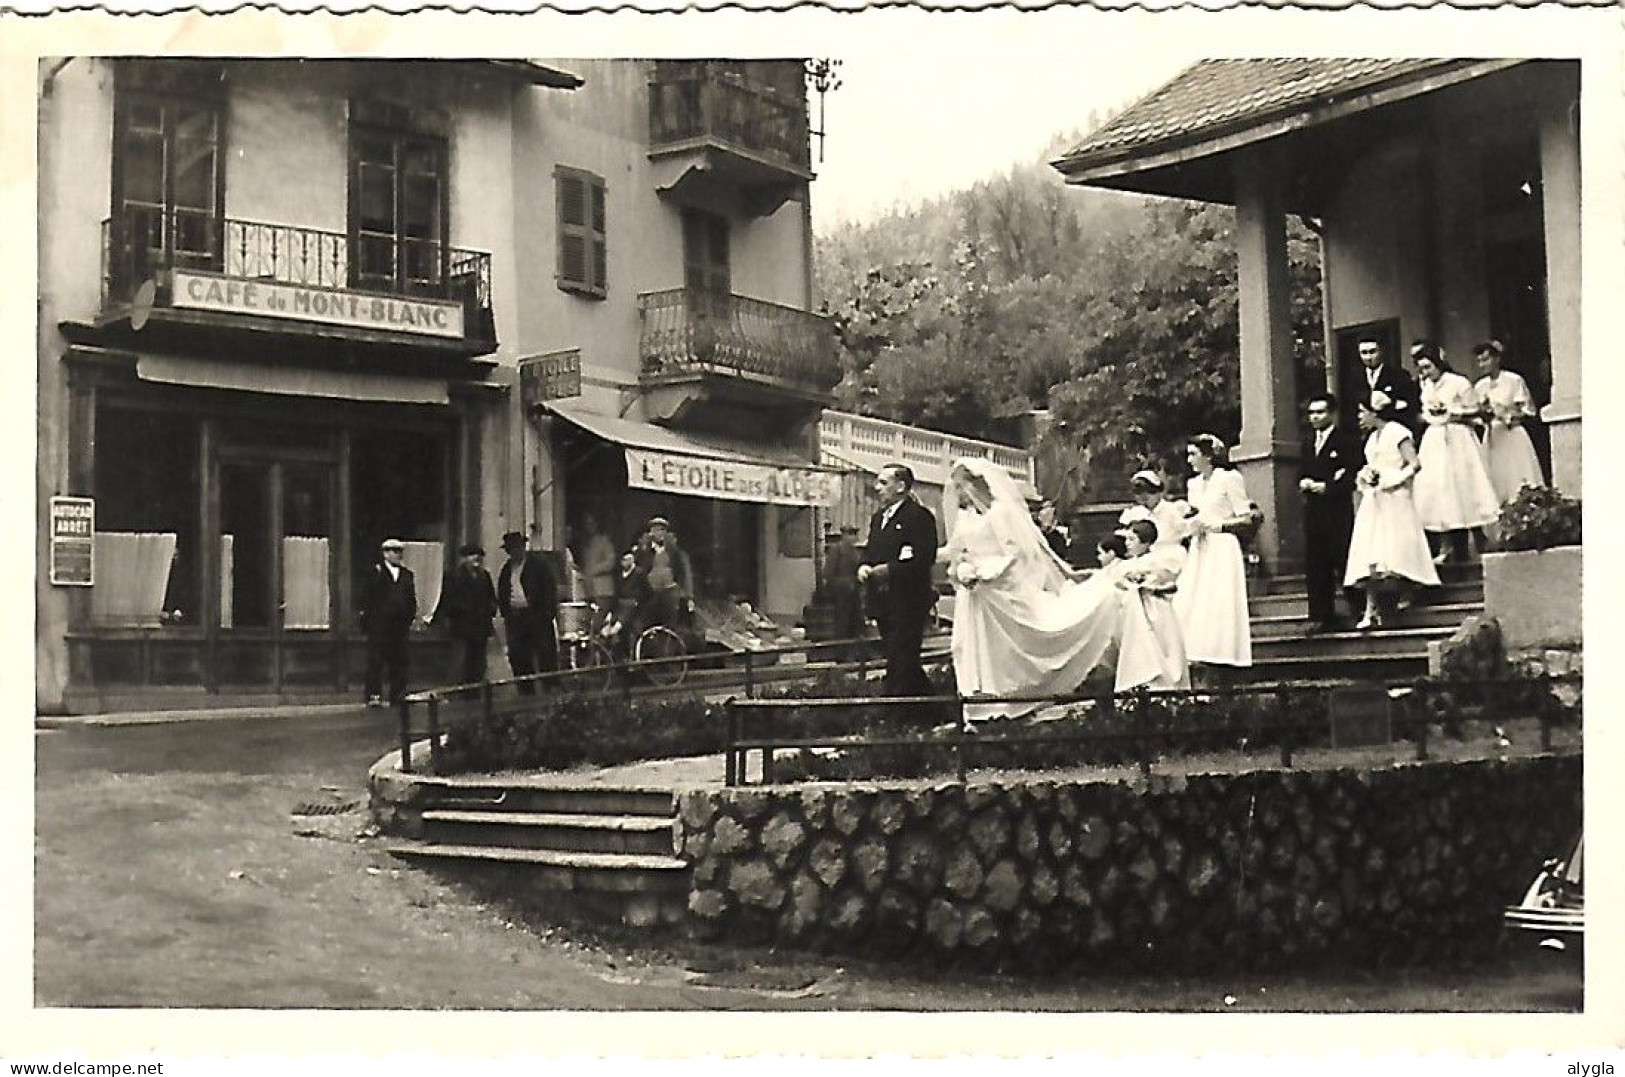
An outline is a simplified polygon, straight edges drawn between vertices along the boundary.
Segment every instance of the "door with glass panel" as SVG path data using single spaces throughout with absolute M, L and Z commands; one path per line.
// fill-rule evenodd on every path
M 326 462 L 227 456 L 218 463 L 218 619 L 217 678 L 221 683 L 274 686 L 334 683 L 339 676 L 330 637 L 334 619 L 334 541 L 333 464 Z

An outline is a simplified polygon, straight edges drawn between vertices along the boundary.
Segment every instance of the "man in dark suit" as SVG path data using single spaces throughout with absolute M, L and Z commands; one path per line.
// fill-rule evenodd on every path
M 914 477 L 910 469 L 901 464 L 887 464 L 876 477 L 874 488 L 883 507 L 871 516 L 863 560 L 856 573 L 860 583 L 870 586 L 876 620 L 880 625 L 886 655 L 885 694 L 892 696 L 928 695 L 929 687 L 920 659 L 926 618 L 934 598 L 932 571 L 938 548 L 937 522 L 933 514 L 912 496 Z
M 1384 355 L 1381 343 L 1373 338 L 1363 338 L 1358 343 L 1358 355 L 1363 368 L 1361 375 L 1369 401 L 1380 419 L 1400 423 L 1416 432 L 1420 422 L 1420 391 L 1414 378 L 1395 361 L 1391 361 Z
M 1312 632 L 1332 631 L 1338 627 L 1335 596 L 1342 583 L 1354 517 L 1352 497 L 1356 479 L 1363 462 L 1363 451 L 1357 439 L 1339 424 L 1337 398 L 1327 391 L 1311 395 L 1306 409 L 1311 432 L 1303 450 L 1300 489 L 1303 497 L 1306 540 L 1306 585 Z M 1348 588 L 1344 594 L 1352 609 L 1360 609 L 1364 602 Z
M 557 665 L 557 644 L 554 619 L 557 608 L 557 588 L 553 572 L 545 559 L 528 550 L 528 540 L 523 532 L 513 531 L 503 536 L 503 549 L 508 556 L 496 584 L 498 608 L 504 619 L 510 665 L 515 678 L 523 678 L 535 673 L 554 671 Z M 536 692 L 535 681 L 521 680 L 517 688 L 521 694 L 532 695 Z
M 447 625 L 458 650 L 457 684 L 470 684 L 484 681 L 486 676 L 486 653 L 497 605 L 495 589 L 491 576 L 483 567 L 484 549 L 476 544 L 466 544 L 459 549 L 459 564 L 446 574 L 439 601 L 430 623 Z
M 389 686 L 388 702 L 398 704 L 406 692 L 408 664 L 408 637 L 417 615 L 417 601 L 413 573 L 403 565 L 404 543 L 394 537 L 381 543 L 381 561 L 373 566 L 360 592 L 359 609 L 362 629 L 367 639 L 367 661 L 365 679 L 365 702 L 368 707 L 384 707 L 383 684 L 386 674 Z

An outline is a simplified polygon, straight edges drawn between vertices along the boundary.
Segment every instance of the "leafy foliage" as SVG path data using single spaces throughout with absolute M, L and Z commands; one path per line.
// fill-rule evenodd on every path
M 1498 547 L 1505 551 L 1541 550 L 1551 547 L 1582 544 L 1582 514 L 1580 501 L 1568 497 L 1549 487 L 1525 486 L 1503 505 L 1498 522 Z
M 1183 439 L 1206 430 L 1233 441 L 1240 428 L 1235 214 L 1226 208 L 1067 189 L 1048 166 L 1034 164 L 865 226 L 846 225 L 821 238 L 816 252 L 824 301 L 835 322 L 845 375 L 835 394 L 843 409 L 973 436 L 997 438 L 1003 421 L 1030 410 L 1049 408 L 1054 420 L 1039 451 L 1042 484 L 1068 508 L 1089 497 L 1090 488 L 1149 463 L 1180 475 Z M 1288 242 L 1292 313 L 1302 393 L 1324 383 L 1318 242 L 1306 228 L 1293 224 Z

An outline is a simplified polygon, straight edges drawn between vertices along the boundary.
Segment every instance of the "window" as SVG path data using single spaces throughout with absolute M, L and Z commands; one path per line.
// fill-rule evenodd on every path
M 352 282 L 357 287 L 404 294 L 444 295 L 447 252 L 447 152 L 444 138 L 359 124 L 352 127 L 350 192 L 351 206 Z
M 200 428 L 196 418 L 170 412 L 126 409 L 100 404 L 97 408 L 93 458 L 96 504 L 96 590 L 91 617 L 96 624 L 121 627 L 201 623 L 199 535 Z
M 206 269 L 218 263 L 223 174 L 220 167 L 221 108 L 209 99 L 178 98 L 160 94 L 127 91 L 119 93 L 116 106 L 111 271 L 121 283 L 137 283 L 159 268 L 174 267 Z
M 604 298 L 608 291 L 607 272 L 606 190 L 602 176 L 560 165 L 555 171 L 555 181 L 558 248 L 557 282 L 560 289 L 587 297 Z

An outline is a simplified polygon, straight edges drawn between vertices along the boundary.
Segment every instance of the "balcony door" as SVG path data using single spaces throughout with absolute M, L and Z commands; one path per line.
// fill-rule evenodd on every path
M 444 295 L 447 272 L 447 156 L 445 139 L 370 126 L 357 126 L 352 133 L 350 194 L 351 276 L 354 287 L 397 294 Z
M 219 149 L 222 121 L 218 104 L 208 100 L 190 100 L 137 92 L 121 93 L 116 110 L 113 214 L 109 243 L 109 271 L 117 284 L 132 285 L 148 278 L 159 268 L 218 269 L 220 254 L 220 213 L 223 179 Z

